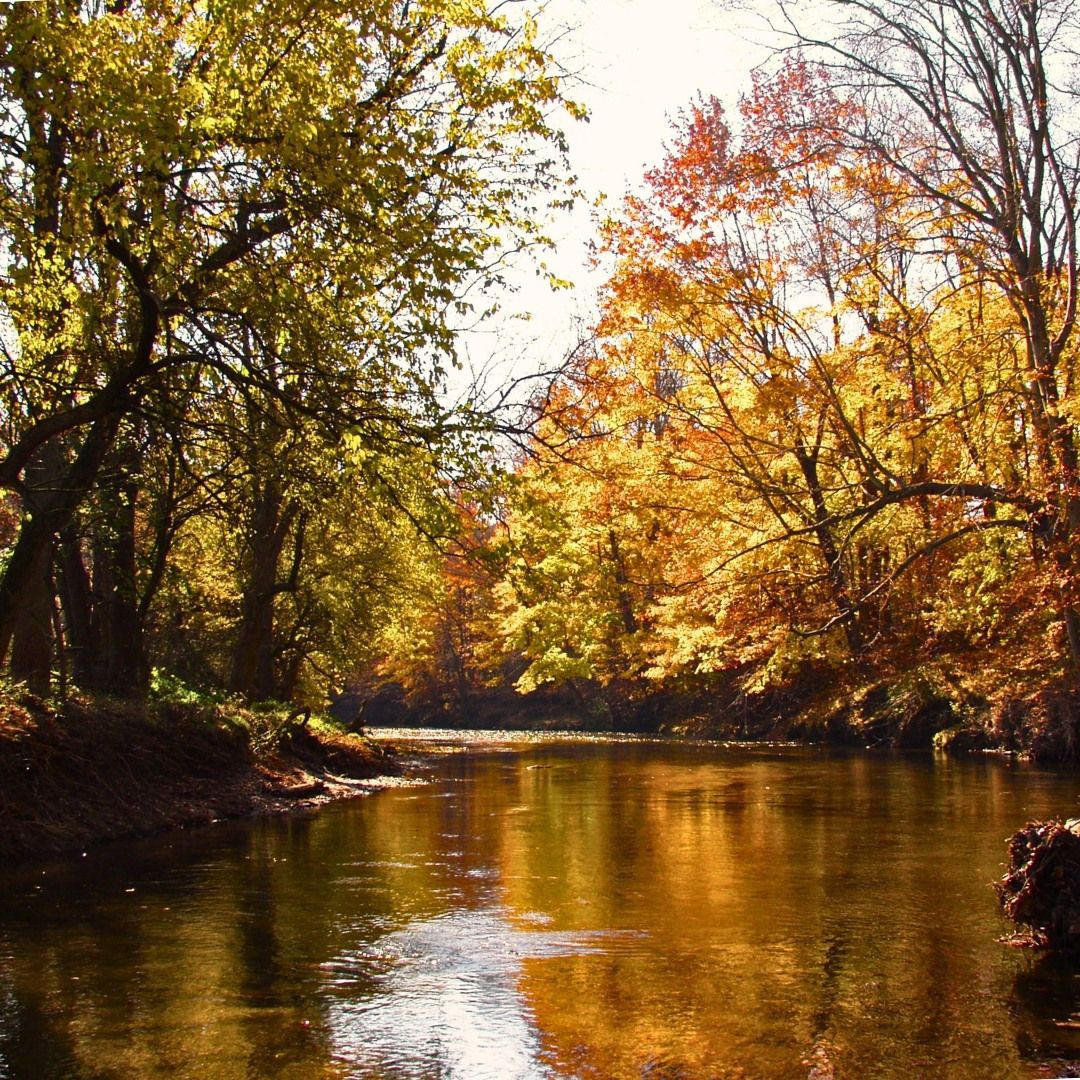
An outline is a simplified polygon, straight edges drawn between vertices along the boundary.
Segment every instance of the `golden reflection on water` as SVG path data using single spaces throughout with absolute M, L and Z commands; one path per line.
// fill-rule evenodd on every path
M 1078 971 L 1031 961 L 995 943 L 1003 930 L 988 883 L 1000 872 L 1004 837 L 1030 817 L 1075 813 L 1079 780 L 986 762 L 641 744 L 566 743 L 445 759 L 430 787 L 392 791 L 308 818 L 218 827 L 171 840 L 98 849 L 77 863 L 24 869 L 0 883 L 0 1077 L 461 1077 L 814 1077 L 1034 1077 L 1080 1057 Z
M 504 830 L 503 864 L 511 869 L 508 889 L 512 904 L 565 913 L 575 925 L 633 926 L 646 932 L 648 947 L 613 948 L 602 957 L 526 965 L 523 987 L 545 1037 L 548 1059 L 561 1070 L 582 1075 L 798 1075 L 816 1066 L 835 1075 L 915 1075 L 987 1056 L 1016 1057 L 1005 1024 L 976 1022 L 965 1031 L 965 1011 L 977 1004 L 953 967 L 967 968 L 964 913 L 949 910 L 950 893 L 967 898 L 969 863 L 923 843 L 924 837 L 904 812 L 904 800 L 923 799 L 923 765 L 884 776 L 865 760 L 853 759 L 824 791 L 819 776 L 788 775 L 768 761 L 753 762 L 725 781 L 706 765 L 654 768 L 612 814 L 595 814 L 589 794 L 565 785 L 562 796 L 575 804 L 566 811 L 546 799 L 547 813 L 570 829 L 512 827 Z M 546 865 L 563 855 L 566 876 L 528 874 L 530 859 Z M 609 884 L 598 898 L 590 899 L 590 880 Z M 993 931 L 992 919 L 983 919 L 979 929 Z

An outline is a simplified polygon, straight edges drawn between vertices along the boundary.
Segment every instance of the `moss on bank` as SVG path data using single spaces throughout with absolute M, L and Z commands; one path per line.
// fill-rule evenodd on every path
M 0 712 L 0 858 L 14 859 L 78 849 L 97 841 L 148 834 L 228 818 L 275 811 L 365 791 L 363 781 L 399 771 L 387 750 L 320 722 L 303 723 L 285 711 L 255 713 L 232 706 L 160 701 L 146 708 L 109 700 L 73 699 L 58 710 L 26 696 L 1 695 Z

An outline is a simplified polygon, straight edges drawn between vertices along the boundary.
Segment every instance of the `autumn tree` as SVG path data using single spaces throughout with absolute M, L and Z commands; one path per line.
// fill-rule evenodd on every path
M 1034 529 L 1053 552 L 1071 663 L 1080 662 L 1080 618 L 1077 607 L 1075 543 L 1080 514 L 1074 423 L 1074 334 L 1077 304 L 1076 198 L 1078 178 L 1075 89 L 1065 75 L 1072 67 L 1079 27 L 1073 5 L 1052 0 L 898 4 L 857 1 L 822 5 L 821 19 L 811 28 L 793 5 L 780 5 L 782 25 L 791 38 L 825 66 L 860 106 L 860 124 L 809 123 L 810 138 L 867 152 L 907 184 L 933 210 L 935 235 L 950 256 L 952 272 L 984 280 L 1006 298 L 1022 351 L 1024 424 L 1031 434 L 1039 480 L 1025 501 Z M 896 486 L 884 483 L 881 498 L 895 497 Z
M 837 25 L 800 30 L 796 6 L 781 8 L 793 47 L 756 78 L 733 118 L 704 96 L 676 121 L 664 159 L 606 223 L 601 243 L 613 262 L 593 337 L 538 401 L 536 426 L 507 498 L 494 635 L 523 665 L 519 689 L 549 681 L 700 678 L 722 670 L 776 671 L 805 659 L 868 662 L 879 654 L 910 657 L 958 638 L 969 647 L 995 639 L 1037 654 L 1048 639 L 1066 662 L 1078 660 L 1075 549 L 1078 506 L 1074 390 L 1076 132 L 1074 95 L 1064 79 L 1076 41 L 1073 10 L 1067 4 L 906 5 L 857 0 L 822 7 L 837 12 Z
M 727 507 L 730 523 L 743 533 L 734 550 L 752 548 L 770 536 L 787 542 L 796 594 L 806 598 L 817 581 L 833 606 L 832 622 L 842 627 L 851 653 L 861 652 L 864 642 L 863 612 L 857 602 L 853 552 L 844 549 L 837 514 L 850 510 L 859 490 L 861 442 L 850 445 L 851 359 L 844 355 L 852 334 L 844 324 L 843 307 L 853 276 L 852 239 L 833 230 L 830 223 L 852 206 L 857 163 L 803 144 L 776 145 L 766 167 L 748 136 L 741 148 L 731 136 L 717 104 L 706 101 L 689 111 L 664 164 L 648 175 L 650 198 L 628 200 L 624 217 L 610 224 L 607 237 L 620 262 L 609 286 L 606 315 L 601 327 L 609 351 L 634 372 L 640 394 L 651 395 L 675 427 L 673 453 L 684 473 L 696 473 L 715 508 Z M 757 111 L 799 108 L 807 70 L 796 65 L 744 102 L 745 127 L 752 132 Z M 716 520 L 714 561 L 733 554 L 719 539 L 728 530 Z M 797 552 L 816 547 L 819 570 L 815 573 Z M 778 597 L 783 575 L 774 577 L 769 592 Z M 789 606 L 785 620 L 799 622 L 795 607 Z M 783 172 L 771 167 L 778 158 L 788 162 Z
M 731 508 L 714 523 L 714 557 L 701 571 L 715 586 L 731 577 L 720 569 L 757 564 L 763 545 L 783 548 L 764 593 L 783 600 L 778 586 L 787 579 L 786 617 L 801 634 L 841 627 L 854 654 L 885 629 L 900 606 L 918 617 L 933 593 L 906 605 L 893 585 L 938 561 L 947 547 L 960 552 L 990 532 L 1012 532 L 1005 544 L 1015 553 L 1032 534 L 1039 549 L 1056 551 L 1034 462 L 1016 455 L 1028 432 L 1039 445 L 1018 350 L 1024 343 L 1009 294 L 978 266 L 959 258 L 938 207 L 905 174 L 865 143 L 822 137 L 822 131 L 861 130 L 867 102 L 852 98 L 828 71 L 793 56 L 774 77 L 759 79 L 743 103 L 739 135 L 732 136 L 715 103 L 703 102 L 687 114 L 664 165 L 649 175 L 650 197 L 630 200 L 607 234 L 618 258 L 603 327 L 615 356 L 635 359 L 639 395 L 673 366 L 682 385 L 661 407 L 684 428 L 683 442 L 717 508 Z M 824 586 L 835 612 L 813 628 L 811 599 Z M 817 548 L 817 574 L 802 561 L 809 544 Z
M 1022 358 L 1024 342 L 1007 292 L 977 266 L 960 259 L 935 205 L 915 183 L 866 144 L 821 138 L 821 132 L 859 129 L 867 106 L 820 68 L 795 55 L 770 77 L 760 76 L 743 102 L 734 132 L 716 102 L 704 98 L 677 123 L 666 158 L 606 226 L 605 241 L 616 265 L 604 292 L 596 344 L 545 398 L 532 454 L 518 475 L 529 498 L 516 502 L 509 527 L 519 535 L 519 586 L 508 580 L 505 631 L 531 661 L 530 679 L 622 670 L 663 678 L 802 656 L 852 656 L 957 629 L 976 638 L 1022 595 L 1039 595 L 1049 542 Z
M 645 647 L 665 557 L 671 554 L 672 488 L 665 474 L 668 448 L 657 440 L 667 425 L 661 410 L 634 392 L 634 373 L 612 352 L 586 340 L 569 359 L 560 375 L 532 402 L 535 414 L 530 443 L 523 451 L 501 501 L 500 514 L 487 544 L 498 573 L 480 632 L 490 667 L 508 674 L 520 691 L 531 691 L 546 683 L 558 683 L 575 691 L 590 685 L 640 679 L 648 663 Z
M 433 395 L 452 349 L 452 324 L 469 284 L 495 279 L 505 251 L 539 241 L 538 205 L 560 197 L 559 136 L 549 117 L 565 100 L 531 18 L 488 13 L 482 5 L 385 2 L 265 5 L 258 0 L 230 0 L 222 4 L 48 2 L 7 7 L 0 30 L 0 224 L 5 248 L 0 290 L 10 331 L 4 335 L 4 423 L 0 483 L 21 501 L 23 521 L 0 578 L 0 654 L 39 687 L 47 677 L 50 633 L 44 618 L 50 602 L 54 546 L 91 494 L 133 415 L 166 412 L 165 399 L 185 385 L 189 417 L 196 417 L 221 383 L 277 401 L 284 416 L 318 423 L 326 441 L 363 429 L 379 393 Z

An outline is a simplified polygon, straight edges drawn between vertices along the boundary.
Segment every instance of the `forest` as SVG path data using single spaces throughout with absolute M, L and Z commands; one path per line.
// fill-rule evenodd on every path
M 549 222 L 576 197 L 564 129 L 585 116 L 536 16 L 471 0 L 46 0 L 5 6 L 0 16 L 0 653 L 9 713 L 150 709 L 183 702 L 241 713 L 319 711 L 335 700 L 360 722 L 552 725 L 837 740 L 862 744 L 992 746 L 1072 761 L 1080 749 L 1080 509 L 1077 210 L 1080 157 L 1075 12 L 1067 0 L 851 0 L 808 28 L 795 4 L 775 9 L 776 61 L 756 74 L 735 111 L 703 92 L 673 119 L 664 157 L 598 221 L 595 258 L 606 274 L 593 321 L 521 407 L 452 393 L 461 329 L 491 315 L 512 260 L 543 256 Z

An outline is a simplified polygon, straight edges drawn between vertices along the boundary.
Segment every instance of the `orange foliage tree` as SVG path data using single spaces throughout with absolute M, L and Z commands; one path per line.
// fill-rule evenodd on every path
M 963 243 L 934 193 L 874 144 L 838 135 L 870 126 L 867 99 L 839 91 L 826 69 L 793 56 L 771 77 L 756 80 L 733 131 L 715 100 L 700 99 L 679 120 L 666 158 L 604 228 L 604 243 L 614 262 L 595 336 L 543 401 L 532 456 L 519 471 L 508 525 L 518 553 L 501 586 L 504 641 L 530 661 L 522 686 L 558 678 L 699 674 L 772 658 L 775 666 L 808 656 L 857 657 L 884 646 L 960 633 L 966 640 L 1053 630 L 1047 592 L 1072 593 L 1064 478 L 1048 495 L 1044 405 L 1033 406 L 1030 334 L 1010 287 Z M 1071 600 L 1057 608 L 1068 627 Z

